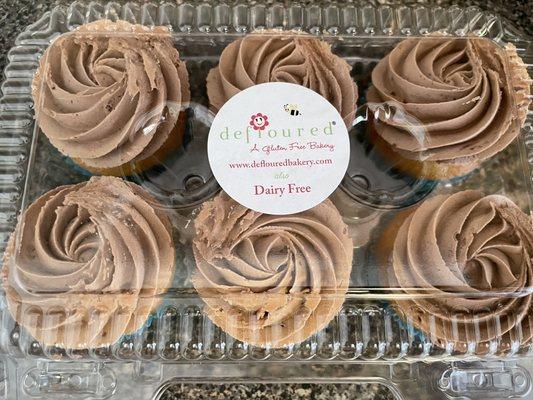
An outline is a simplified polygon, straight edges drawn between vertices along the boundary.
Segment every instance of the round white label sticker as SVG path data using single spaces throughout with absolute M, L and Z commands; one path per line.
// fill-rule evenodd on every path
M 337 188 L 347 170 L 350 149 L 347 129 L 338 111 L 324 98 L 312 90 L 295 84 L 274 82 L 255 85 L 235 95 L 223 105 L 214 119 L 208 136 L 208 157 L 214 176 L 224 191 L 236 201 L 246 207 L 259 212 L 278 215 L 297 213 L 311 208 L 323 201 Z

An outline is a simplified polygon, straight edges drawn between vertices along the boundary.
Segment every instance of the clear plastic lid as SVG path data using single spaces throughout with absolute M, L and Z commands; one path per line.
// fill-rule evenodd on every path
M 316 36 L 296 31 L 264 30 L 247 34 L 177 34 L 162 26 L 150 28 L 126 22 L 100 19 L 58 36 L 44 52 L 32 81 L 35 127 L 21 213 L 9 239 L 2 268 L 6 307 L 14 322 L 44 347 L 85 355 L 142 336 L 175 334 L 182 307 L 193 307 L 211 331 L 259 348 L 292 348 L 315 336 L 331 323 L 348 324 L 353 303 L 379 307 L 400 330 L 408 325 L 443 349 L 475 347 L 474 353 L 483 354 L 532 344 L 533 240 L 530 173 L 522 131 L 526 119 L 530 91 L 527 71 L 513 47 L 484 38 L 447 36 L 442 33 L 406 39 Z

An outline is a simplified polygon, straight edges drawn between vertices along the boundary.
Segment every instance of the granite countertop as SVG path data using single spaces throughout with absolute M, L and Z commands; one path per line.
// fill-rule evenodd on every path
M 57 5 L 69 5 L 74 0 L 0 0 L 0 23 L 2 34 L 0 37 L 0 69 L 2 72 L 6 64 L 7 57 L 7 52 L 12 45 L 16 36 L 28 25 L 34 22 L 46 11 Z M 475 5 L 481 8 L 496 12 L 511 21 L 524 32 L 533 37 L 533 0 L 465 0 L 461 1 L 453 0 L 369 0 L 369 2 L 382 4 L 389 3 L 399 4 L 397 3 L 413 4 L 417 3 L 447 5 L 457 4 L 464 7 Z M 118 0 L 117 2 L 126 2 L 124 1 Z M 312 0 L 304 0 L 307 2 Z
M 367 400 L 384 400 L 393 399 L 392 394 L 384 387 L 377 385 L 357 385 L 353 384 L 333 385 L 304 384 L 268 385 L 259 384 L 245 385 L 186 385 L 176 384 L 166 391 L 160 400 L 197 399 L 227 399 L 242 400 L 246 399 L 265 400 L 283 399 L 348 400 L 352 399 Z M 0 0 L 0 24 L 2 32 L 0 36 L 0 71 L 5 68 L 7 57 L 7 52 L 13 44 L 15 38 L 26 26 L 35 21 L 46 11 L 56 5 L 63 5 L 71 2 L 63 0 Z M 457 4 L 463 6 L 477 5 L 483 9 L 487 9 L 497 13 L 508 19 L 524 32 L 533 37 L 533 0 L 470 0 L 464 1 L 420 0 L 418 1 L 403 1 L 409 4 L 417 3 L 446 5 Z M 401 3 L 401 1 L 373 0 L 377 3 Z

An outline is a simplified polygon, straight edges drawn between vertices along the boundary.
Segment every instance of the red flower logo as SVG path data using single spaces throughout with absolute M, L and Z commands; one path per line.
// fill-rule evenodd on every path
M 265 129 L 269 124 L 268 120 L 268 116 L 261 113 L 258 113 L 251 116 L 250 123 L 249 123 L 251 127 L 255 130 L 259 130 L 261 131 Z

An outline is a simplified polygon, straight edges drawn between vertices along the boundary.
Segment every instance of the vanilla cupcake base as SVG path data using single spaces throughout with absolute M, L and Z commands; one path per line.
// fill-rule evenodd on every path
M 462 177 L 470 173 L 479 168 L 480 163 L 476 161 L 465 161 L 455 160 L 451 162 L 439 161 L 420 161 L 405 158 L 399 154 L 385 141 L 381 138 L 374 127 L 374 123 L 370 122 L 367 136 L 369 140 L 382 155 L 385 158 L 398 170 L 412 177 L 436 181 L 441 180 L 449 180 Z
M 152 155 L 144 159 L 137 161 L 131 161 L 116 167 L 106 168 L 99 168 L 88 165 L 81 159 L 72 159 L 76 164 L 91 174 L 120 177 L 125 177 L 134 175 L 148 170 L 160 164 L 164 159 L 180 149 L 183 143 L 183 138 L 185 133 L 187 116 L 185 111 L 182 111 L 179 116 L 175 127 L 170 133 L 167 139 L 159 149 Z

